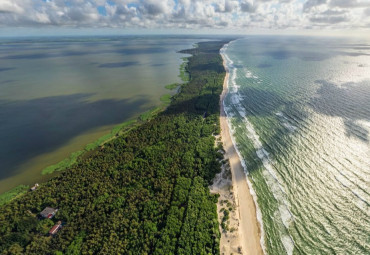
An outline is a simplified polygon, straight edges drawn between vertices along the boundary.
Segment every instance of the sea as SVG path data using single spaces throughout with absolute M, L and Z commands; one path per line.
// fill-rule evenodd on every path
M 59 162 L 74 152 L 82 149 L 88 144 L 108 133 L 116 125 L 129 120 L 137 118 L 140 114 L 161 104 L 160 97 L 171 92 L 165 89 L 165 85 L 182 81 L 178 76 L 182 58 L 189 56 L 177 52 L 192 47 L 195 42 L 203 41 L 203 37 L 163 36 L 100 36 L 68 37 L 59 36 L 55 37 L 38 37 L 0 38 L 0 194 L 20 184 L 33 184 L 46 178 L 41 176 L 41 172 L 44 168 Z
M 341 254 L 345 255 L 358 254 L 370 254 L 370 40 L 358 38 L 287 36 L 248 36 L 225 45 L 221 51 L 225 58 L 230 74 L 228 82 L 229 91 L 223 103 L 226 111 L 234 142 L 242 161 L 250 188 L 257 206 L 257 217 L 262 227 L 261 243 L 266 254 Z

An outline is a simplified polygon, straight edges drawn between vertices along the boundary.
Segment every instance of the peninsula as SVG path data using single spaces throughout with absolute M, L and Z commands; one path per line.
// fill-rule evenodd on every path
M 72 254 L 81 253 L 132 254 L 220 254 L 220 235 L 216 204 L 217 196 L 211 194 L 208 188 L 219 169 L 223 156 L 215 146 L 215 138 L 220 132 L 219 118 L 220 110 L 219 100 L 225 75 L 222 59 L 219 53 L 220 48 L 228 41 L 200 42 L 197 48 L 181 51 L 190 55 L 186 70 L 190 76 L 190 81 L 182 86 L 179 93 L 174 96 L 170 105 L 166 110 L 139 126 L 121 135 L 78 160 L 77 164 L 39 186 L 36 190 L 25 194 L 0 207 L 0 253 L 5 254 L 19 253 L 28 254 Z M 51 208 L 56 213 L 51 217 L 40 217 L 45 208 Z M 58 225 L 58 232 L 50 237 L 50 230 Z

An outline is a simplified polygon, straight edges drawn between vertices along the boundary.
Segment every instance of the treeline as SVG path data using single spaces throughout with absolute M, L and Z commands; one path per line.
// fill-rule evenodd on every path
M 175 95 L 168 109 L 149 121 L 115 139 L 96 150 L 87 157 L 83 157 L 75 166 L 64 171 L 60 175 L 41 185 L 39 189 L 14 200 L 0 208 L 0 254 L 219 254 L 219 227 L 216 208 L 217 197 L 210 194 L 208 186 L 216 173 L 221 170 L 217 159 L 223 157 L 216 151 L 214 135 L 220 133 L 219 118 L 219 99 L 225 73 L 219 51 L 226 41 L 198 43 L 200 47 L 183 52 L 192 54 L 186 67 L 190 80 L 187 84 L 183 85 L 179 94 Z M 60 209 L 52 220 L 38 220 L 37 216 L 46 206 Z M 63 228 L 53 237 L 47 235 L 50 228 L 59 220 L 63 222 Z

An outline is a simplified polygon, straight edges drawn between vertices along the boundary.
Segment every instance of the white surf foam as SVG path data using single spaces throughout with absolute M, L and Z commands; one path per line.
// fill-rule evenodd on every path
M 288 255 L 292 255 L 293 254 L 294 246 L 294 242 L 291 236 L 287 235 L 283 235 L 281 238 L 283 245 Z
M 250 69 L 244 68 L 245 77 L 251 79 L 256 79 L 260 78 L 258 76 L 253 74 L 252 71 L 248 70 Z
M 222 103 L 226 114 L 228 118 L 227 119 L 227 123 L 229 127 L 231 137 L 233 145 L 238 155 L 245 172 L 246 176 L 247 183 L 251 194 L 253 198 L 256 208 L 257 221 L 259 222 L 261 234 L 260 243 L 262 249 L 264 254 L 266 254 L 265 237 L 264 229 L 263 225 L 262 214 L 257 202 L 257 196 L 255 191 L 251 183 L 248 178 L 248 172 L 244 158 L 241 155 L 236 143 L 234 139 L 234 133 L 235 131 L 229 120 L 236 115 L 231 111 L 231 108 L 227 107 L 223 101 Z M 232 42 L 228 43 L 220 50 L 221 54 L 226 61 L 227 68 L 229 73 L 232 68 L 235 69 L 234 73 L 234 77 L 230 77 L 233 81 L 233 93 L 237 93 L 238 89 L 235 82 L 236 78 L 236 70 L 233 66 L 233 62 L 228 56 L 225 51 L 229 46 Z M 231 93 L 229 80 L 226 81 L 229 90 L 229 94 Z M 235 97 L 235 101 L 239 99 L 238 97 Z
M 231 111 L 227 112 L 225 111 L 228 118 L 227 122 L 229 127 L 232 142 L 235 149 L 241 162 L 242 167 L 243 167 L 245 175 L 246 175 L 246 179 L 249 189 L 250 192 L 253 198 L 254 202 L 256 206 L 256 211 L 257 221 L 259 222 L 261 233 L 260 243 L 264 254 L 266 254 L 265 240 L 264 238 L 265 236 L 263 224 L 262 213 L 258 205 L 257 200 L 257 196 L 255 191 L 253 188 L 252 184 L 249 180 L 248 176 L 249 174 L 246 163 L 239 150 L 236 142 L 234 137 L 235 133 L 235 130 L 232 125 L 229 118 L 235 116 Z M 223 101 L 224 108 L 225 110 L 225 105 Z
M 247 70 L 245 72 L 245 77 L 248 78 L 253 78 L 253 75 L 251 71 Z
M 278 112 L 274 114 L 278 116 L 280 117 L 283 117 L 284 116 L 282 112 Z
M 258 135 L 255 130 L 253 126 L 246 117 L 245 109 L 244 111 L 239 111 L 239 115 L 243 117 L 243 122 L 248 132 L 247 136 L 252 142 L 256 151 L 257 156 L 261 161 L 264 167 L 263 175 L 268 186 L 271 192 L 276 200 L 279 204 L 279 210 L 281 221 L 288 231 L 289 224 L 294 220 L 293 215 L 289 209 L 290 205 L 286 197 L 287 196 L 285 190 L 279 182 L 278 178 L 273 168 L 272 160 L 270 158 L 269 153 L 265 149 L 262 144 Z M 288 254 L 288 255 L 293 254 L 289 251 L 294 248 L 294 243 L 287 244 L 288 240 L 292 240 L 291 236 L 290 238 L 280 239 L 283 243 L 285 242 L 284 246 Z M 281 238 L 285 237 L 283 234 Z
M 228 71 L 232 74 L 229 81 L 227 81 L 227 86 L 228 84 L 230 98 L 233 105 L 236 109 L 239 115 L 243 118 L 243 122 L 248 132 L 247 137 L 253 142 L 257 155 L 262 162 L 265 170 L 263 173 L 266 182 L 271 190 L 272 193 L 279 205 L 279 212 L 282 223 L 288 229 L 289 225 L 293 220 L 293 215 L 289 209 L 290 205 L 288 201 L 285 199 L 286 194 L 277 177 L 273 169 L 272 162 L 267 151 L 263 147 L 258 135 L 254 129 L 253 125 L 249 121 L 246 116 L 247 116 L 245 109 L 241 106 L 240 101 L 241 97 L 238 92 L 240 87 L 236 83 L 236 74 L 237 68 L 234 67 L 231 60 L 223 50 L 222 54 L 226 61 Z M 228 116 L 228 123 L 231 133 L 232 141 L 235 148 L 247 175 L 249 174 L 244 160 L 239 150 L 234 138 L 235 134 L 235 131 L 231 123 L 230 117 L 232 117 L 232 107 L 225 107 L 225 102 L 222 102 L 227 116 Z M 257 203 L 257 199 L 256 194 L 247 176 L 246 176 L 248 184 L 256 206 L 257 219 L 260 223 L 262 233 L 260 242 L 264 252 L 266 253 L 265 248 L 262 215 Z M 281 236 L 281 240 L 288 254 L 291 255 L 294 249 L 294 242 L 291 236 L 284 235 Z

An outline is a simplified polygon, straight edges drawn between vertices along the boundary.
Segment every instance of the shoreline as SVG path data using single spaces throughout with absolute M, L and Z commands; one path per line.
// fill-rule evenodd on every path
M 235 213 L 238 220 L 237 239 L 241 248 L 242 254 L 264 254 L 260 243 L 261 235 L 260 225 L 257 219 L 256 206 L 248 185 L 246 176 L 238 154 L 234 146 L 231 136 L 226 114 L 223 103 L 228 91 L 229 72 L 224 55 L 222 54 L 223 63 L 226 73 L 223 85 L 223 90 L 220 99 L 220 115 L 221 137 L 225 153 L 224 155 L 225 159 L 229 160 L 230 168 L 232 176 L 232 186 L 231 188 L 233 192 L 234 201 L 236 205 Z M 225 245 L 231 241 L 225 243 L 225 234 L 221 234 L 220 250 L 221 254 Z M 228 248 L 224 250 L 227 252 Z

